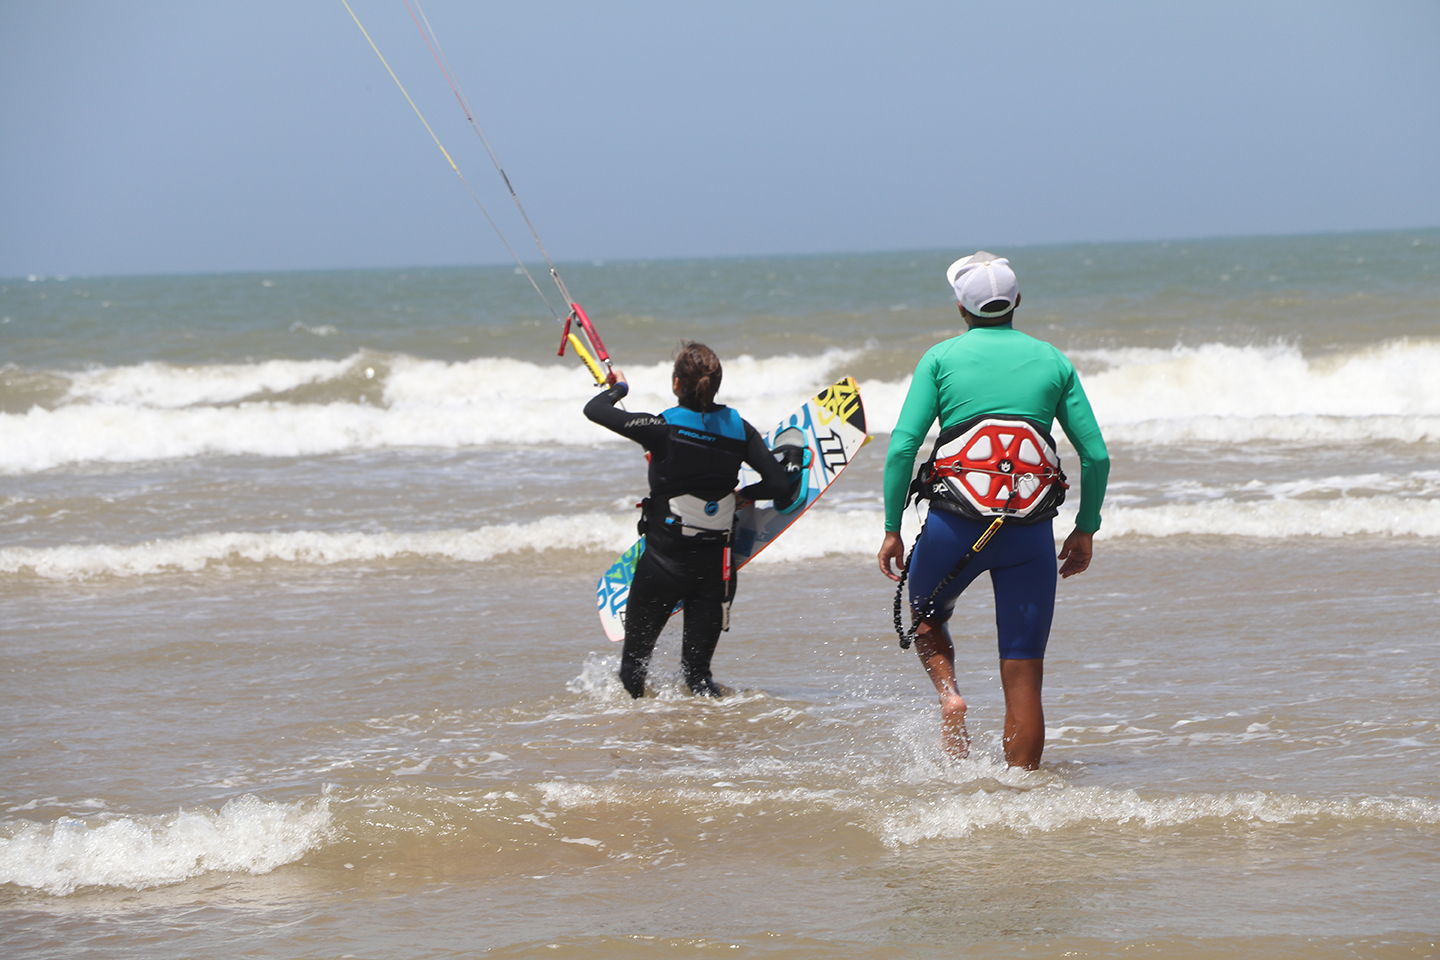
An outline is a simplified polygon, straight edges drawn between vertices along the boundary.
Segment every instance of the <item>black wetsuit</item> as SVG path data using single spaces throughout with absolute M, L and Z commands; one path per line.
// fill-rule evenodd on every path
M 588 401 L 584 413 L 589 419 L 642 445 L 650 455 L 649 475 L 650 495 L 646 500 L 642 525 L 647 545 L 638 562 L 626 606 L 624 642 L 620 678 L 633 697 L 642 697 L 650 658 L 659 635 L 677 603 L 684 602 L 682 666 L 687 685 L 696 693 L 719 695 L 711 675 L 711 659 L 725 621 L 726 606 L 734 592 L 734 572 L 728 570 L 729 531 L 688 531 L 671 506 L 671 499 L 689 495 L 711 507 L 734 491 L 742 461 L 756 470 L 763 479 L 739 492 L 749 500 L 784 499 L 791 491 L 791 483 L 758 431 L 731 409 L 719 404 L 701 412 L 677 406 L 659 415 L 618 410 L 614 405 L 628 393 L 627 384 L 619 383 Z

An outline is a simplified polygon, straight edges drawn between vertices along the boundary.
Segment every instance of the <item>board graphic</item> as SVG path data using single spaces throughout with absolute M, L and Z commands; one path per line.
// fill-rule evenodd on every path
M 777 510 L 770 501 L 753 504 L 738 511 L 731 559 L 736 570 L 745 565 L 788 529 L 829 487 L 868 440 L 863 406 L 855 378 L 846 377 L 821 391 L 776 425 L 766 436 L 767 446 L 801 444 L 811 452 L 803 477 L 802 497 L 786 511 Z M 606 570 L 597 584 L 596 599 L 601 623 L 611 641 L 624 640 L 624 611 L 636 565 L 645 548 L 643 535 Z M 739 488 L 761 479 L 749 466 L 742 467 Z

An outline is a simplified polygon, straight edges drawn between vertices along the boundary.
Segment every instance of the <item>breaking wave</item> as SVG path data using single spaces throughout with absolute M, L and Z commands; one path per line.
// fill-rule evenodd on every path
M 1294 345 L 1244 346 L 1216 344 L 1168 349 L 1127 348 L 1076 353 L 1077 363 L 1103 368 L 1083 376 L 1085 388 L 1107 437 L 1140 445 L 1184 442 L 1237 443 L 1256 441 L 1347 443 L 1370 441 L 1440 442 L 1440 341 L 1402 339 L 1350 353 L 1308 358 Z
M 381 360 L 359 354 L 346 360 L 182 367 L 155 363 L 70 374 L 68 393 L 54 406 L 31 405 L 24 413 L 0 413 L 0 473 L 22 474 L 82 463 L 130 463 L 192 457 L 247 455 L 292 457 L 399 447 L 459 448 L 497 444 L 589 445 L 623 441 L 585 419 L 581 409 L 596 390 L 588 374 L 578 366 L 544 366 L 507 358 L 487 358 L 451 363 L 400 356 Z M 825 385 L 859 352 L 832 350 L 814 357 L 734 358 L 725 364 L 725 395 L 757 423 L 776 421 L 798 403 L 797 384 Z M 627 370 L 632 390 L 628 406 L 658 411 L 672 405 L 668 363 Z
M 499 356 L 456 362 L 362 353 L 337 361 L 279 361 L 187 367 L 153 363 L 43 376 L 68 384 L 60 401 L 0 415 L 0 473 L 23 474 L 83 462 L 120 463 L 224 455 L 301 456 L 396 447 L 456 448 L 494 444 L 591 445 L 619 440 L 583 418 L 581 407 L 595 391 L 588 374 L 577 366 L 541 365 Z M 1177 347 L 1167 350 L 1136 348 L 1077 352 L 1087 392 L 1108 438 L 1134 444 L 1244 443 L 1256 440 L 1333 443 L 1440 442 L 1440 341 L 1404 339 L 1345 354 L 1307 358 L 1294 345 Z M 832 349 L 813 356 L 737 357 L 726 360 L 724 397 L 758 425 L 777 419 L 795 407 L 803 384 L 817 388 L 851 370 L 866 350 Z M 861 380 L 872 433 L 891 431 L 910 381 Z M 663 409 L 671 404 L 668 363 L 629 368 L 633 409 Z
M 416 559 L 478 564 L 521 552 L 584 551 L 612 557 L 629 547 L 635 540 L 634 512 L 548 516 L 528 523 L 501 524 L 474 529 L 387 533 L 303 531 L 214 533 L 120 545 L 106 544 L 0 548 L 0 575 L 33 576 L 53 580 L 84 580 L 102 577 L 140 577 L 249 564 L 294 564 L 314 566 Z M 1440 538 L 1440 498 L 1365 497 L 1360 498 L 1237 501 L 1226 499 L 1143 507 L 1106 507 L 1100 539 L 1125 537 L 1234 536 L 1270 539 L 1355 536 Z M 835 510 L 817 507 L 807 512 L 806 519 L 754 559 L 759 564 L 803 562 L 829 556 L 873 557 L 883 528 L 883 513 L 878 508 Z M 905 517 L 904 535 L 909 543 L 918 532 L 919 522 L 913 511 Z M 1073 525 L 1073 512 L 1064 512 L 1054 523 L 1058 537 Z
M 227 802 L 218 810 L 183 810 L 167 816 L 113 818 L 89 820 L 69 817 L 48 824 L 14 821 L 0 826 L 0 884 L 10 883 L 63 896 L 83 887 L 102 886 L 140 889 L 174 883 L 212 871 L 264 874 L 296 860 L 328 839 L 332 824 L 328 800 L 273 804 L 248 796 Z
M 1023 833 L 1048 832 L 1090 824 L 1134 825 L 1147 828 L 1180 826 L 1207 820 L 1224 820 L 1241 823 L 1278 824 L 1306 820 L 1362 821 L 1432 825 L 1440 822 L 1440 804 L 1415 798 L 1322 800 L 1260 792 L 1237 794 L 1192 794 L 1146 799 L 1133 790 L 1067 786 L 1060 789 L 1041 788 L 1024 792 L 977 792 L 921 804 L 885 820 L 881 836 L 889 846 L 911 845 L 928 839 L 961 838 L 986 829 L 1003 829 Z

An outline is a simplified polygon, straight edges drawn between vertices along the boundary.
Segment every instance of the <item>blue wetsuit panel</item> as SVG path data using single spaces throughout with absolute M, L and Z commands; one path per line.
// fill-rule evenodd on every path
M 746 439 L 743 420 L 734 409 L 722 406 L 717 410 L 707 413 L 703 413 L 681 406 L 666 409 L 661 415 L 670 425 L 742 441 Z
M 1007 522 L 937 598 L 933 620 L 948 621 L 957 598 L 982 572 L 990 571 L 994 596 L 1000 660 L 1043 658 L 1053 617 L 1057 575 L 1052 523 L 1048 520 L 1028 525 Z M 927 598 L 980 537 L 989 524 L 933 509 L 911 558 L 908 580 L 912 610 Z

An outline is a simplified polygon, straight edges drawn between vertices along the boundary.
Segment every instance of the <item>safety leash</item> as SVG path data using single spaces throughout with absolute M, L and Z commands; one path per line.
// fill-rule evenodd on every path
M 935 601 L 947 585 L 958 577 L 1004 522 L 1005 516 L 997 516 L 967 553 L 941 581 L 921 605 L 916 610 L 911 626 L 906 630 L 902 625 L 901 607 L 903 591 L 915 549 L 924 533 L 924 527 L 912 546 L 898 585 L 893 606 L 893 620 L 901 649 L 907 649 L 911 646 L 921 622 L 932 614 Z

